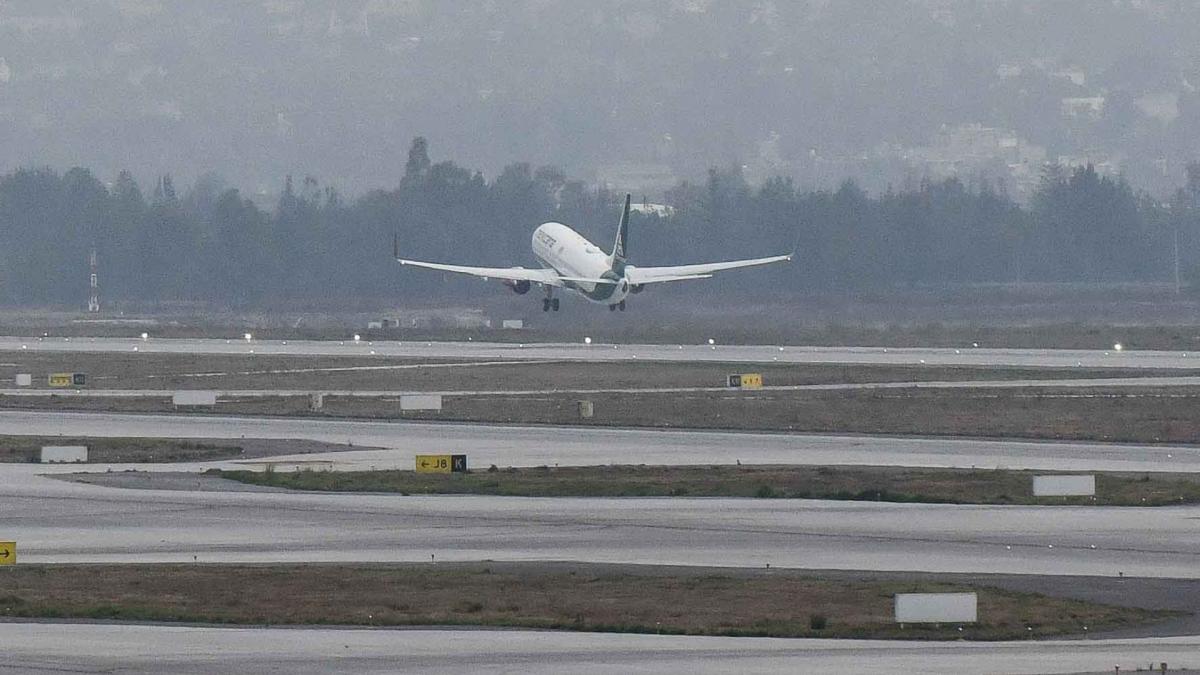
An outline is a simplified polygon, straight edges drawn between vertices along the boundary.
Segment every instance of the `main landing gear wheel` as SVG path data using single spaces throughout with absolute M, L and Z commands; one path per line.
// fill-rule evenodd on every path
M 551 300 L 549 299 L 544 299 L 543 302 L 543 311 L 546 312 L 550 311 L 551 304 Z
M 558 312 L 560 307 L 560 302 L 558 298 L 554 298 L 551 302 L 552 310 Z
M 617 305 L 610 304 L 608 307 L 610 311 L 616 311 L 617 307 Z
M 618 307 L 620 311 L 624 312 L 626 309 L 626 303 L 623 299 L 617 306 Z

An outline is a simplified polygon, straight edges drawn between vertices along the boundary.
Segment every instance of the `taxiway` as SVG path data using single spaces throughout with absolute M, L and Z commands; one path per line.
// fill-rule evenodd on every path
M 1114 664 L 1126 672 L 1165 661 L 1173 671 L 1200 663 L 1200 639 L 1192 637 L 1133 640 L 1064 640 L 1005 643 L 948 643 L 847 640 L 764 639 L 514 631 L 239 628 L 164 626 L 0 623 L 0 642 L 6 646 L 0 672 L 209 673 L 213 672 L 266 673 L 546 673 L 579 672 L 618 674 L 660 672 L 710 674 L 741 672 L 767 675 L 800 672 L 878 675 L 901 673 L 959 674 L 1000 672 L 1018 674 L 1113 672 Z
M 0 351 L 113 352 L 319 356 L 357 356 L 370 355 L 413 358 L 461 358 L 491 360 L 544 360 L 607 361 L 634 360 L 748 363 L 797 363 L 1051 367 L 1200 369 L 1200 352 L 1124 350 L 989 349 L 985 347 L 939 348 L 821 347 L 766 345 L 670 345 L 585 343 L 582 335 L 579 343 L 514 343 L 363 341 L 291 341 L 220 339 L 60 338 L 9 337 L 0 337 Z
M 291 418 L 234 417 L 211 415 L 158 415 L 0 410 L 0 435 L 222 439 L 252 438 L 275 439 L 302 439 L 354 445 L 363 449 L 305 455 L 289 459 L 326 460 L 338 469 L 411 468 L 414 454 L 449 452 L 468 454 L 472 467 L 507 466 L 638 464 L 680 465 L 750 463 L 765 464 L 858 465 L 1106 471 L 1200 472 L 1200 448 L 1183 446 L 902 437 L 757 433 L 582 427 L 541 427 L 423 422 L 393 422 Z M 63 468 L 34 465 L 10 465 L 1 471 L 52 472 Z M 91 466 L 93 470 L 134 468 L 127 465 Z

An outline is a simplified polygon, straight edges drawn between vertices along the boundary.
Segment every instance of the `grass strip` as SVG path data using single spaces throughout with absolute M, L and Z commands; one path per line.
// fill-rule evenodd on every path
M 194 354 L 137 352 L 47 352 L 43 351 L 0 351 L 0 362 L 14 363 L 14 371 L 34 374 L 33 386 L 25 392 L 39 391 L 47 396 L 63 393 L 47 386 L 43 373 L 76 372 L 88 374 L 88 389 L 160 389 L 168 397 L 174 389 L 243 389 L 380 390 L 509 390 L 582 389 L 722 386 L 730 373 L 760 372 L 769 385 L 800 385 L 887 382 L 1140 377 L 1200 374 L 1200 367 L 1192 371 L 1133 368 L 1060 368 L 879 364 L 837 364 L 772 362 L 769 357 L 760 364 L 640 360 L 606 362 L 552 361 L 533 365 L 517 361 L 498 364 L 495 359 L 423 358 L 375 356 L 324 356 L 253 354 Z M 463 367 L 427 367 L 455 363 Z
M 39 462 L 41 447 L 47 445 L 80 445 L 88 447 L 88 463 L 165 463 L 210 461 L 239 457 L 244 453 L 240 446 L 180 439 L 116 438 L 81 438 L 29 436 L 0 436 L 0 463 Z
M 1152 473 L 1096 473 L 1096 497 L 1033 497 L 1032 475 L 1059 472 L 977 469 L 933 469 L 894 467 L 848 466 L 711 465 L 689 466 L 610 465 L 575 467 L 490 468 L 455 474 L 423 474 L 401 470 L 342 472 L 303 469 L 292 472 L 211 470 L 207 473 L 250 484 L 314 491 L 420 494 L 468 494 L 537 497 L 710 497 L 789 498 L 964 504 L 1017 504 L 1135 506 L 1179 505 L 1200 502 L 1200 475 Z
M 708 570 L 656 572 L 630 566 L 612 567 L 538 563 L 503 564 L 463 563 L 456 564 L 244 565 L 22 565 L 0 571 L 0 616 L 12 618 L 72 618 L 236 624 L 297 624 L 376 626 L 465 625 L 643 633 L 740 636 L 998 640 L 1083 633 L 1141 625 L 1178 616 L 1172 612 L 1118 607 L 959 583 L 824 579 L 806 572 L 778 570 L 752 576 Z M 979 624 L 899 626 L 892 622 L 893 595 L 903 592 L 978 592 Z
M 918 388 L 829 391 L 730 391 L 726 392 L 554 395 L 513 397 L 493 396 L 446 396 L 442 412 L 406 413 L 405 417 L 457 421 L 531 424 L 615 426 L 827 433 L 1022 438 L 1140 443 L 1200 444 L 1200 417 L 1194 413 L 1200 401 L 1200 387 L 1047 387 L 922 389 Z M 396 404 L 326 400 L 327 413 L 351 412 L 359 416 L 397 417 Z M 581 420 L 577 406 L 580 399 L 593 401 L 593 417 Z
M 272 396 L 223 399 L 206 412 L 221 414 L 377 419 L 404 419 L 532 425 L 566 425 L 892 435 L 1017 438 L 1137 443 L 1200 444 L 1200 417 L 1194 413 L 1200 400 L 1200 386 L 1120 386 L 991 388 L 987 387 L 870 389 L 829 391 L 789 390 L 604 393 L 534 393 L 522 395 L 446 395 L 442 411 L 402 411 L 397 396 L 361 397 L 326 395 L 321 412 L 311 412 L 309 396 Z M 95 398 L 0 395 L 0 409 L 126 412 L 177 412 L 165 391 L 161 397 Z M 579 400 L 592 401 L 593 417 L 580 418 Z M 500 380 L 483 379 L 473 385 L 493 390 Z M 704 377 L 705 386 L 721 384 L 714 372 Z M 646 380 L 640 386 L 664 386 L 668 380 Z M 467 374 L 459 373 L 465 386 L 472 386 Z M 744 366 L 735 370 L 760 369 Z

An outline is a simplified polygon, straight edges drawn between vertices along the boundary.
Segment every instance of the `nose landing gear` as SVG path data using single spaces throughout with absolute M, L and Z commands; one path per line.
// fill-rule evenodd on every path
M 553 310 L 554 311 L 559 311 L 560 303 L 559 298 L 552 298 L 552 287 L 548 287 L 546 297 L 543 301 L 543 311 L 546 312 Z
M 609 310 L 614 311 L 619 310 L 623 312 L 626 308 L 626 304 L 624 300 L 623 300 L 618 303 L 609 305 Z

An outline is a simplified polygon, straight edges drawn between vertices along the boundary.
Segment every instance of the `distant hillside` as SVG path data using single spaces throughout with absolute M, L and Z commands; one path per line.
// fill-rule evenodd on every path
M 125 168 L 145 183 L 166 172 L 185 182 L 216 169 L 232 183 L 274 196 L 283 174 L 311 174 L 352 194 L 398 183 L 410 138 L 423 134 L 448 154 L 493 176 L 512 159 L 559 166 L 573 175 L 633 189 L 652 189 L 702 175 L 709 166 L 743 165 L 752 181 L 782 172 L 804 187 L 836 186 L 848 174 L 873 192 L 947 174 L 1002 183 L 1017 194 L 1034 181 L 1044 158 L 1124 174 L 1137 187 L 1161 192 L 1182 181 L 1184 163 L 1200 154 L 1200 4 L 1167 0 L 1028 2 L 979 1 L 845 2 L 668 0 L 449 2 L 438 0 L 206 0 L 202 2 L 109 0 L 85 3 L 3 2 L 0 12 L 0 171 L 28 165 L 91 166 L 108 182 Z

